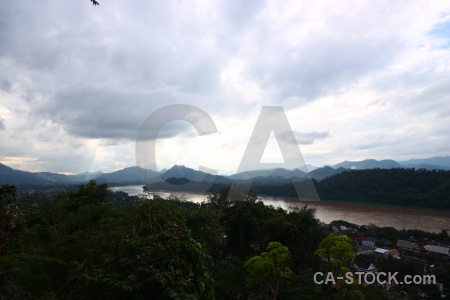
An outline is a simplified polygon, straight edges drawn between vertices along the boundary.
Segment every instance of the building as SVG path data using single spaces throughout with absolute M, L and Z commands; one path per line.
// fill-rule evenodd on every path
M 415 242 L 404 240 L 398 240 L 397 242 L 397 246 L 400 248 L 411 250 L 418 250 L 419 248 L 418 244 Z
M 445 255 L 450 256 L 450 248 L 440 246 L 430 245 L 426 245 L 422 247 L 422 249 L 427 251 L 436 253 Z

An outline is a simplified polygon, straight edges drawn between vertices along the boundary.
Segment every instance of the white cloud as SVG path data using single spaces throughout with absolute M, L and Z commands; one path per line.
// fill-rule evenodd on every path
M 144 119 L 156 109 L 169 104 L 181 103 L 195 105 L 209 113 L 217 124 L 219 133 L 198 137 L 186 127 L 168 126 L 161 135 L 159 161 L 161 167 L 174 162 L 183 153 L 182 163 L 193 166 L 202 165 L 225 172 L 236 171 L 262 105 L 283 105 L 307 163 L 320 165 L 359 158 L 404 159 L 448 155 L 450 112 L 447 104 L 450 82 L 450 37 L 445 25 L 449 23 L 450 5 L 444 1 L 407 3 L 387 1 L 375 2 L 221 1 L 217 2 L 197 1 L 138 1 L 134 2 L 104 1 L 94 7 L 87 1 L 49 1 L 0 3 L 0 117 L 0 161 L 22 169 L 74 172 L 100 169 L 107 171 L 134 164 L 134 140 Z

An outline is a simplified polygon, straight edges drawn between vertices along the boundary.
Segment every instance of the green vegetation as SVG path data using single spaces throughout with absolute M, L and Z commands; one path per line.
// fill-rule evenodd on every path
M 322 240 L 314 254 L 320 257 L 323 263 L 324 272 L 329 272 L 333 274 L 333 278 L 344 278 L 335 281 L 337 282 L 324 280 L 324 282 L 320 287 L 323 299 L 332 299 L 336 297 L 340 299 L 364 299 L 364 294 L 353 288 L 352 284 L 347 284 L 345 275 L 350 272 L 349 266 L 351 261 L 356 255 L 352 248 L 352 240 L 347 236 L 343 235 L 337 236 L 333 235 L 329 235 Z
M 158 198 L 130 197 L 121 192 L 111 193 L 105 184 L 99 185 L 92 181 L 76 190 L 31 200 L 21 199 L 18 207 L 15 186 L 2 186 L 0 193 L 0 231 L 0 299 L 176 299 L 244 299 L 253 295 L 256 299 L 265 295 L 264 286 L 271 286 L 273 296 L 280 291 L 285 299 L 298 299 L 295 281 L 287 281 L 281 286 L 281 279 L 300 275 L 317 266 L 318 260 L 313 258 L 313 251 L 324 235 L 313 210 L 305 207 L 288 212 L 266 206 L 252 193 L 246 196 L 237 193 L 227 200 L 228 190 L 220 191 L 211 195 L 206 203 L 196 204 L 171 197 L 167 199 Z M 255 264 L 257 257 L 267 257 L 272 265 Z M 271 266 L 262 277 L 258 277 L 260 271 L 254 270 Z M 278 261 L 270 260 L 274 254 Z
M 367 237 L 375 237 L 379 239 L 387 240 L 391 242 L 395 242 L 400 239 L 406 239 L 412 236 L 417 239 L 433 241 L 445 241 L 449 240 L 449 236 L 446 230 L 441 230 L 441 233 L 427 232 L 416 229 L 406 229 L 398 230 L 392 227 L 380 227 L 373 224 L 363 225 L 359 225 L 351 223 L 346 221 L 340 220 L 335 220 L 330 223 L 330 229 L 334 226 L 344 226 L 348 228 L 352 228 L 356 230 L 360 233 Z M 381 242 L 378 242 L 379 245 Z
M 328 231 L 315 217 L 315 211 L 305 206 L 288 211 L 264 205 L 252 191 L 248 196 L 237 192 L 228 198 L 229 190 L 221 190 L 210 195 L 205 203 L 198 204 L 171 197 L 164 199 L 157 197 L 129 197 L 126 193 L 108 191 L 108 186 L 91 181 L 74 191 L 60 193 L 52 197 L 18 199 L 15 186 L 3 186 L 0 191 L 0 299 L 296 299 L 361 299 L 366 295 L 378 296 L 379 292 L 368 289 L 359 290 L 349 285 L 331 285 L 317 286 L 313 280 L 314 273 L 331 271 L 339 275 L 346 270 L 353 255 L 347 236 L 327 236 Z M 378 230 L 376 226 L 369 225 L 358 228 L 374 234 Z
M 424 169 L 384 169 L 350 170 L 336 174 L 319 181 L 312 179 L 321 200 L 340 201 L 387 204 L 391 205 L 421 207 L 445 209 L 450 209 L 450 171 L 438 170 L 429 171 Z M 292 182 L 279 182 L 278 184 L 270 183 L 259 184 L 256 181 L 252 186 L 255 192 L 261 195 L 292 197 L 297 197 L 297 193 Z M 308 192 L 308 184 L 304 190 Z
M 407 206 L 414 206 L 447 209 L 450 209 L 450 171 L 437 170 L 429 171 L 422 169 L 373 169 L 371 170 L 356 170 L 345 172 L 331 176 L 319 182 L 316 182 L 316 187 L 322 200 L 352 201 Z
M 357 202 L 364 203 L 373 203 L 404 206 L 450 209 L 450 171 L 417 169 L 383 169 L 349 170 L 328 177 L 320 181 L 311 179 L 321 200 Z M 300 196 L 292 183 L 292 179 L 269 177 L 263 179 L 259 178 L 252 181 L 252 189 L 259 195 L 281 197 L 310 197 L 311 182 L 297 177 Z M 155 190 L 186 191 L 185 183 L 190 182 L 189 192 L 205 191 L 209 186 L 209 192 L 216 192 L 222 189 L 229 189 L 232 183 L 216 182 L 211 185 L 210 183 L 190 181 L 186 179 L 179 179 L 169 178 L 167 182 L 150 185 L 149 188 Z M 247 182 L 243 179 L 242 183 Z
M 288 248 L 277 242 L 270 242 L 266 249 L 267 252 L 263 252 L 259 255 L 250 258 L 244 265 L 246 273 L 246 284 L 248 288 L 257 287 L 263 287 L 266 292 L 269 299 L 276 299 L 282 280 L 292 277 L 293 273 L 287 265 L 287 261 L 290 255 Z

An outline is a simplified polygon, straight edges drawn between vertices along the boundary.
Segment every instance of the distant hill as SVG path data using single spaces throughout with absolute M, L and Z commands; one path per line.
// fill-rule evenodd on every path
M 358 170 L 363 169 L 373 169 L 378 168 L 382 169 L 401 168 L 402 166 L 397 162 L 393 160 L 380 160 L 380 161 L 373 159 L 366 159 L 368 160 L 358 161 L 345 161 L 332 166 L 333 168 L 337 169 L 341 167 L 347 169 L 354 169 Z
M 13 169 L 5 165 L 0 163 L 0 184 L 10 184 L 18 186 L 23 185 L 29 185 L 33 184 L 40 185 L 44 185 L 52 183 L 50 180 L 42 176 L 37 175 L 34 173 L 16 170 Z
M 47 172 L 36 172 L 31 174 L 33 174 L 39 178 L 45 180 L 49 181 L 51 183 L 82 183 L 96 178 L 103 174 L 103 172 L 99 171 L 95 172 L 87 172 L 75 175 L 67 175 L 55 173 Z
M 450 167 L 439 165 L 434 165 L 418 163 L 419 164 L 402 164 L 402 167 L 405 168 L 426 169 L 427 170 L 450 170 Z
M 140 167 L 136 166 L 134 167 L 130 167 L 110 173 L 104 173 L 95 179 L 99 183 L 122 184 L 144 184 L 145 180 L 145 169 Z M 159 178 L 160 174 L 158 172 L 148 169 L 146 173 L 147 178 L 147 182 L 155 182 L 160 180 Z
M 333 175 L 338 174 L 345 171 L 347 171 L 350 169 L 346 169 L 342 167 L 337 168 L 337 169 L 327 166 L 324 167 L 320 168 L 319 168 L 309 172 L 310 177 L 314 178 L 318 180 L 321 180 Z
M 105 174 L 101 171 L 98 171 L 94 172 L 86 172 L 74 175 L 73 174 L 73 178 L 76 178 L 77 181 L 83 182 L 95 179 L 103 174 Z
M 307 173 L 299 169 L 290 170 L 282 168 L 269 169 L 249 171 L 239 173 L 228 176 L 216 176 L 181 165 L 176 165 L 169 169 L 165 169 L 159 172 L 147 168 L 146 177 L 147 184 L 162 182 L 170 178 L 184 178 L 190 181 L 203 182 L 209 183 L 212 182 L 217 185 L 229 185 L 235 180 L 252 180 L 257 185 L 271 185 L 278 186 L 291 183 L 293 179 L 313 178 L 320 181 L 331 176 L 350 170 L 411 168 L 433 170 L 450 170 L 450 156 L 446 157 L 436 157 L 425 159 L 415 159 L 399 162 L 392 160 L 381 160 L 369 159 L 361 161 L 346 161 L 336 164 L 332 167 L 326 166 L 319 168 L 309 165 L 307 169 L 314 169 Z M 107 183 L 113 185 L 120 185 L 145 184 L 145 172 L 143 168 L 137 167 L 130 167 L 110 173 L 104 173 L 100 171 L 94 172 L 87 172 L 74 175 L 69 175 L 47 172 L 29 172 L 17 170 L 0 163 L 0 184 L 13 184 L 18 186 L 31 185 L 59 185 L 80 184 L 88 181 L 94 179 L 100 183 Z
M 257 170 L 251 171 L 247 171 L 239 173 L 229 176 L 228 177 L 232 179 L 237 179 L 244 180 L 254 178 L 267 177 L 271 177 L 294 178 L 303 178 L 307 176 L 307 173 L 304 172 L 299 169 L 290 170 L 282 168 L 276 168 L 274 169 Z
M 410 168 L 433 170 L 433 169 L 440 170 L 438 169 L 446 170 L 450 170 L 450 156 L 445 156 L 447 157 L 436 157 L 424 159 L 413 159 L 406 161 L 399 161 L 399 162 L 403 167 Z
M 429 207 L 446 209 L 450 209 L 450 171 L 441 170 L 437 171 L 433 171 L 408 169 L 371 169 L 367 170 L 352 170 L 331 176 L 319 182 L 315 182 L 321 200 L 350 201 L 406 206 Z
M 378 168 L 382 169 L 401 168 L 413 168 L 417 169 L 438 170 L 450 170 L 450 155 L 445 157 L 436 157 L 424 159 L 413 159 L 406 161 L 382 160 L 368 159 L 361 161 L 345 161 L 331 166 L 336 169 L 340 167 L 348 169 L 360 170 L 365 169 L 373 169 Z
M 47 172 L 28 172 L 13 169 L 0 163 L 0 185 L 7 184 L 12 184 L 17 186 L 40 185 L 56 185 L 79 184 L 85 183 L 93 179 L 101 183 L 120 184 L 142 184 L 144 181 L 144 170 L 138 167 L 127 168 L 122 170 L 110 173 L 104 173 L 100 171 L 94 172 L 86 172 L 74 175 L 69 175 Z M 147 176 L 152 177 L 159 174 L 151 170 L 147 170 Z
M 203 182 L 212 182 L 228 184 L 232 182 L 229 178 L 222 176 L 218 175 L 214 175 L 201 171 L 190 168 L 183 165 L 175 165 L 167 171 L 161 172 L 160 176 L 161 180 L 166 180 L 170 178 L 184 178 L 190 181 Z
M 163 179 L 172 178 L 185 178 L 192 181 L 215 182 L 213 181 L 220 182 L 230 182 L 230 180 L 223 176 L 217 175 L 216 176 L 202 171 L 192 169 L 187 167 L 183 165 L 174 165 L 174 166 L 162 174 Z
M 29 172 L 12 169 L 12 168 L 0 163 L 0 184 L 12 184 L 17 186 L 32 185 L 43 185 L 66 184 L 73 184 L 86 182 L 97 177 L 103 173 L 101 172 L 88 172 L 80 174 L 74 175 L 67 175 L 55 173 L 47 172 Z
M 309 172 L 313 171 L 314 170 L 320 168 L 318 167 L 310 164 L 306 164 L 306 166 Z

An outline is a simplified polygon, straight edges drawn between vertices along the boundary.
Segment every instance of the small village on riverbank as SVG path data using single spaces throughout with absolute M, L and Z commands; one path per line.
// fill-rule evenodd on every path
M 342 221 L 337 221 L 329 225 L 331 232 L 336 235 L 345 235 L 351 238 L 356 256 L 350 263 L 350 269 L 354 272 L 360 272 L 368 282 L 363 284 L 375 284 L 389 294 L 395 295 L 396 300 L 402 297 L 406 299 L 430 299 L 447 298 L 450 285 L 450 241 L 447 229 L 442 229 L 441 233 L 435 235 L 433 240 L 427 238 L 423 232 L 418 232 L 422 237 L 409 236 L 403 239 L 393 239 L 392 229 L 385 237 L 378 235 L 378 237 L 370 236 L 367 231 L 357 231 L 360 226 Z M 379 284 L 375 281 L 380 274 L 395 274 L 395 280 Z M 345 222 L 347 226 L 340 224 Z

